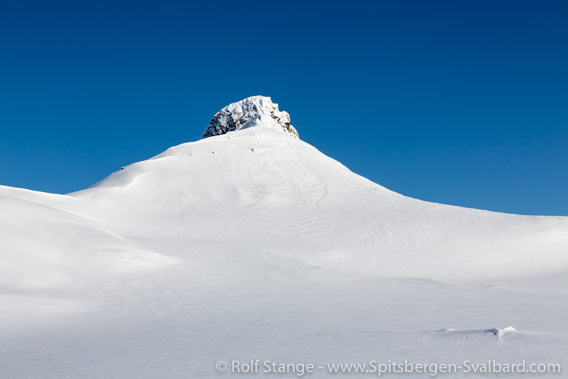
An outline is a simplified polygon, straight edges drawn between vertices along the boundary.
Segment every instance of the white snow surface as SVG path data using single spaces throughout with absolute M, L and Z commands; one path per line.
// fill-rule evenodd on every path
M 297 364 L 360 363 L 372 360 L 425 363 L 497 360 L 504 363 L 522 360 L 559 363 L 568 371 L 568 286 L 568 217 L 519 216 L 424 202 L 397 194 L 358 175 L 291 134 L 278 129 L 261 117 L 250 127 L 173 147 L 153 158 L 123 168 L 89 189 L 64 196 L 0 186 L 0 378 L 157 378 L 262 377 L 270 374 L 217 373 L 215 362 L 254 359 Z M 317 368 L 312 377 L 342 377 Z M 429 377 L 427 373 L 391 377 Z M 352 377 L 377 377 L 376 373 L 361 374 Z

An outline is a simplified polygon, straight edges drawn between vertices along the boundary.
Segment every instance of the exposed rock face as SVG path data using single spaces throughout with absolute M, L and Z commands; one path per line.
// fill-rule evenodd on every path
M 279 111 L 278 104 L 273 103 L 270 97 L 258 96 L 253 96 L 243 100 L 233 103 L 223 108 L 214 116 L 209 125 L 203 134 L 202 138 L 214 136 L 237 130 L 255 126 L 260 126 L 278 129 L 299 138 L 298 132 L 290 123 L 290 117 L 288 113 L 284 111 Z

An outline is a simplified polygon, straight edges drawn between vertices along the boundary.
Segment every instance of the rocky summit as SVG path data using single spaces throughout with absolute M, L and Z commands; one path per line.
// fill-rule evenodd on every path
M 299 138 L 299 135 L 295 128 L 290 124 L 290 115 L 284 111 L 280 111 L 277 104 L 272 102 L 271 97 L 259 96 L 253 96 L 231 104 L 225 107 L 215 114 L 202 136 L 204 138 L 225 134 L 230 132 L 255 126 L 260 126 L 278 129 Z

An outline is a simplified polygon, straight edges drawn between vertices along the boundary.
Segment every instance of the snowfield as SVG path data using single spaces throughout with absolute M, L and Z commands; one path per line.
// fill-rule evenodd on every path
M 357 175 L 302 141 L 268 97 L 248 98 L 279 117 L 240 119 L 234 131 L 176 146 L 151 159 L 125 167 L 88 189 L 64 196 L 0 186 L 0 378 L 164 378 L 269 377 L 279 375 L 260 372 L 232 373 L 231 361 L 248 362 L 255 360 L 321 366 L 310 377 L 347 377 L 327 372 L 325 364 L 378 362 L 451 363 L 497 361 L 501 363 L 530 362 L 560 364 L 568 372 L 568 218 L 511 215 L 424 202 L 400 195 Z M 439 376 L 485 378 L 489 373 L 458 373 Z M 508 377 L 561 377 L 566 374 L 512 375 Z M 387 377 L 432 377 L 428 374 L 391 374 Z M 219 360 L 229 365 L 224 374 L 215 370 Z M 377 373 L 363 372 L 348 377 L 377 377 Z M 230 124 L 231 115 L 223 114 L 224 126 Z M 295 372 L 283 377 L 299 377 Z

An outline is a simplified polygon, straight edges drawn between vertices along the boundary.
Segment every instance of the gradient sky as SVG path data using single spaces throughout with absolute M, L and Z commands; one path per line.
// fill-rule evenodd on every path
M 223 106 L 251 95 L 268 95 L 290 114 L 301 138 L 361 175 L 402 194 L 435 202 L 521 214 L 568 215 L 568 1 L 183 1 L 51 1 L 2 0 L 0 8 L 0 184 L 63 194 L 86 188 L 125 165 L 151 157 L 176 144 L 197 140 L 215 113 Z

